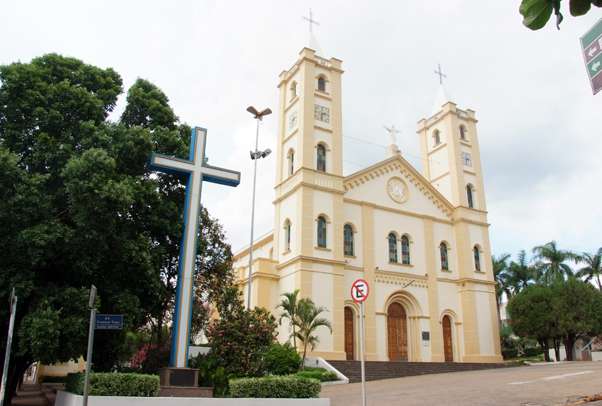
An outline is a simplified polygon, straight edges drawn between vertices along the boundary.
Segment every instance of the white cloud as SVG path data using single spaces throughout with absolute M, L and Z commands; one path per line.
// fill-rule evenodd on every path
M 551 25 L 536 33 L 522 27 L 517 1 L 374 2 L 310 1 L 302 4 L 288 1 L 104 1 L 100 2 L 12 0 L 3 2 L 0 30 L 0 64 L 25 61 L 49 51 L 74 56 L 97 66 L 112 67 L 122 75 L 126 89 L 138 77 L 148 78 L 164 90 L 182 121 L 209 128 L 208 152 L 212 164 L 242 171 L 242 183 L 236 190 L 214 185 L 205 185 L 203 201 L 224 225 L 234 248 L 248 243 L 252 165 L 247 155 L 254 142 L 254 122 L 245 109 L 250 104 L 277 109 L 277 73 L 291 66 L 306 37 L 306 26 L 301 18 L 311 6 L 319 22 L 316 34 L 327 57 L 334 56 L 344 60 L 343 98 L 344 134 L 378 143 L 386 143 L 382 124 L 394 124 L 403 130 L 400 146 L 410 161 L 420 167 L 419 146 L 414 124 L 431 109 L 437 83 L 433 70 L 439 62 L 448 75 L 447 84 L 459 106 L 477 111 L 494 252 L 511 252 L 555 239 L 564 246 L 578 250 L 591 250 L 602 245 L 600 195 L 602 136 L 600 129 L 602 96 L 592 97 L 577 40 L 600 16 L 595 11 L 580 19 L 567 16 L 559 32 Z M 275 156 L 271 156 L 259 164 L 256 236 L 271 229 Z M 346 173 L 383 158 L 384 149 L 344 138 Z M 275 149 L 277 115 L 267 118 L 261 134 L 261 146 Z

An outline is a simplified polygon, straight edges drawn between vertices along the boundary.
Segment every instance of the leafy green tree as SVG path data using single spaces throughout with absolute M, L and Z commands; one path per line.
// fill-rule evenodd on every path
M 551 287 L 540 285 L 533 285 L 526 288 L 522 291 L 511 298 L 508 303 L 507 310 L 510 317 L 510 324 L 515 334 L 522 337 L 529 337 L 535 339 L 544 350 L 545 361 L 549 361 L 549 345 L 550 341 L 559 342 L 559 338 L 561 334 L 558 324 L 557 317 L 554 313 L 555 300 L 554 293 Z M 553 346 L 557 351 L 557 345 Z
M 319 327 L 326 327 L 332 332 L 331 322 L 320 315 L 327 310 L 324 307 L 318 306 L 309 298 L 304 298 L 298 301 L 296 318 L 297 322 L 297 330 L 296 335 L 303 345 L 302 365 L 304 365 L 308 347 L 313 350 L 319 341 L 318 336 L 314 334 Z
M 563 338 L 567 357 L 567 360 L 572 361 L 574 357 L 574 344 L 579 337 L 596 336 L 602 332 L 602 294 L 590 284 L 574 278 L 569 278 L 567 281 L 555 283 L 551 288 L 554 298 L 554 304 L 552 311 L 557 319 L 557 326 Z
M 557 245 L 555 241 L 551 241 L 541 246 L 537 246 L 533 248 L 535 267 L 537 271 L 539 280 L 544 283 L 550 284 L 555 282 L 564 280 L 565 277 L 573 276 L 573 269 L 566 263 L 570 261 L 575 263 L 579 261 L 579 256 L 571 251 L 558 249 Z
M 523 24 L 531 30 L 538 30 L 545 26 L 554 12 L 555 15 L 558 30 L 563 19 L 563 15 L 561 11 L 561 0 L 522 0 L 519 11 L 523 18 Z M 592 6 L 602 7 L 602 0 L 569 0 L 569 7 L 571 16 L 580 16 L 589 12 Z
M 602 248 L 599 248 L 596 254 L 583 253 L 580 257 L 580 261 L 586 265 L 577 271 L 576 276 L 585 278 L 585 281 L 589 282 L 595 280 L 599 290 L 602 291 L 602 284 L 601 280 L 602 270 Z
M 12 287 L 16 288 L 19 302 L 15 328 L 17 338 L 10 366 L 8 395 L 13 395 L 19 375 L 34 361 L 59 362 L 85 354 L 88 317 L 86 307 L 89 286 L 94 283 L 98 288 L 100 312 L 125 314 L 126 329 L 121 332 L 98 332 L 95 341 L 94 369 L 101 370 L 113 369 L 120 359 L 129 359 L 131 350 L 125 339 L 127 333 L 151 325 L 156 333 L 154 340 L 161 341 L 173 303 L 184 202 L 184 181 L 176 175 L 152 174 L 147 164 L 151 151 L 180 156 L 187 156 L 190 128 L 178 122 L 164 94 L 148 82 L 139 79 L 130 90 L 122 120 L 115 123 L 108 120 L 122 90 L 122 80 L 114 70 L 93 67 L 76 59 L 50 54 L 32 60 L 0 67 L 0 236 L 3 253 L 0 257 L 0 302 L 6 303 Z M 224 242 L 221 227 L 203 210 L 201 217 L 203 237 L 199 239 L 201 250 L 197 260 L 204 272 L 197 276 L 197 298 L 211 298 L 212 291 L 221 292 L 221 282 L 229 285 L 230 249 Z M 0 348 L 4 348 L 8 323 L 7 306 L 0 306 Z
M 297 288 L 294 292 L 290 292 L 282 294 L 282 299 L 277 308 L 282 308 L 283 311 L 280 316 L 278 320 L 280 325 L 283 319 L 288 319 L 290 324 L 291 332 L 289 339 L 292 338 L 293 340 L 293 347 L 297 350 L 296 335 L 296 329 L 298 308 L 299 298 L 298 300 L 299 291 Z

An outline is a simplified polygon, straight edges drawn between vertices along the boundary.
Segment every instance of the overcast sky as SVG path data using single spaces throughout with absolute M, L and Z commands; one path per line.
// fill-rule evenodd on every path
M 405 158 L 421 169 L 416 122 L 430 114 L 439 82 L 433 71 L 440 62 L 448 78 L 445 85 L 458 107 L 476 110 L 484 171 L 493 253 L 511 252 L 556 239 L 563 248 L 589 252 L 602 246 L 602 93 L 593 97 L 587 78 L 578 40 L 602 15 L 600 8 L 581 18 L 567 16 L 558 32 L 552 23 L 537 33 L 522 27 L 518 0 L 467 0 L 382 2 L 319 1 L 49 1 L 3 0 L 0 9 L 0 64 L 29 61 L 34 57 L 54 51 L 102 67 L 112 67 L 123 77 L 125 90 L 139 77 L 152 81 L 169 96 L 172 107 L 183 122 L 208 128 L 208 154 L 212 164 L 242 171 L 242 184 L 236 189 L 205 183 L 203 202 L 224 226 L 234 250 L 248 243 L 252 168 L 248 153 L 254 141 L 254 122 L 245 109 L 249 104 L 277 109 L 277 74 L 291 66 L 307 40 L 307 24 L 301 19 L 311 7 L 320 25 L 315 31 L 324 56 L 343 59 L 343 135 L 368 140 L 371 144 L 344 138 L 345 175 L 383 159 L 387 140 L 384 123 L 403 129 L 398 141 Z M 259 166 L 256 236 L 272 230 L 275 162 L 272 155 Z M 261 147 L 275 150 L 277 115 L 267 117 L 261 131 Z M 125 108 L 123 94 L 114 118 Z

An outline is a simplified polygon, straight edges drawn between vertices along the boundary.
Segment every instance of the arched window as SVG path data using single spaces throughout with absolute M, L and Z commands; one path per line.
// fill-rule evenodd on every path
M 354 246 L 353 227 L 349 224 L 345 224 L 344 227 L 344 255 L 349 256 L 353 256 L 354 254 Z
M 444 270 L 449 270 L 448 253 L 448 248 L 445 242 L 440 243 L 440 253 L 441 269 Z
M 291 100 L 295 98 L 296 96 L 297 83 L 293 81 L 290 86 L 290 98 Z
M 318 144 L 317 149 L 317 170 L 320 171 L 325 172 L 326 170 L 326 149 L 324 145 L 322 144 Z
M 409 265 L 410 263 L 410 243 L 409 239 L 407 235 L 403 235 L 401 238 L 401 246 L 402 260 L 402 264 Z
M 471 184 L 466 185 L 466 189 L 468 205 L 469 208 L 474 208 L 474 201 L 473 192 L 473 188 Z
M 465 126 L 464 125 L 460 125 L 459 128 L 460 133 L 460 137 L 462 140 L 466 140 L 466 135 L 467 131 Z
M 288 219 L 285 221 L 284 228 L 284 239 L 285 251 L 290 251 L 291 247 L 291 223 Z
M 324 92 L 326 92 L 326 79 L 322 76 L 321 75 L 318 79 L 318 90 Z
M 290 177 L 293 173 L 294 171 L 294 150 L 292 149 L 290 149 L 288 153 L 287 159 L 288 161 L 288 174 Z
M 433 133 L 433 142 L 435 146 L 439 145 L 441 143 L 440 132 L 439 130 L 435 130 Z
M 394 233 L 390 233 L 388 236 L 389 259 L 389 262 L 393 263 L 397 263 L 398 261 L 397 241 L 397 237 Z
M 480 255 L 480 251 L 478 246 L 474 246 L 473 251 L 475 267 L 475 269 L 477 272 L 481 272 Z
M 317 220 L 317 241 L 318 247 L 325 248 L 326 248 L 327 244 L 327 224 L 326 220 L 323 216 L 319 216 Z

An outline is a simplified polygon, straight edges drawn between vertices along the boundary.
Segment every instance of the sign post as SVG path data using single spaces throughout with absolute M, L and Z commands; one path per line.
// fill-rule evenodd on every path
M 89 301 L 90 315 L 89 328 L 88 345 L 87 350 L 86 365 L 84 386 L 83 397 L 83 406 L 87 406 L 88 402 L 89 388 L 89 377 L 91 368 L 92 360 L 93 345 L 95 325 L 96 315 L 96 309 L 94 305 L 95 300 L 96 296 L 96 287 L 93 285 L 91 285 Z
M 365 357 L 364 320 L 364 301 L 368 298 L 369 292 L 369 284 L 363 279 L 358 279 L 353 282 L 351 289 L 351 296 L 354 301 L 360 305 L 360 324 L 359 328 L 360 348 L 361 377 L 362 389 L 362 406 L 366 406 L 365 372 Z
M 594 95 L 602 89 L 602 19 L 600 19 L 585 35 L 580 38 L 581 45 L 585 64 L 592 89 Z
M 6 393 L 7 377 L 11 350 L 13 333 L 14 329 L 14 324 L 16 311 L 17 299 L 14 288 L 13 288 L 11 293 L 10 300 L 10 317 L 8 334 L 7 339 L 4 362 L 2 374 L 2 381 L 0 385 L 0 406 L 3 406 Z

